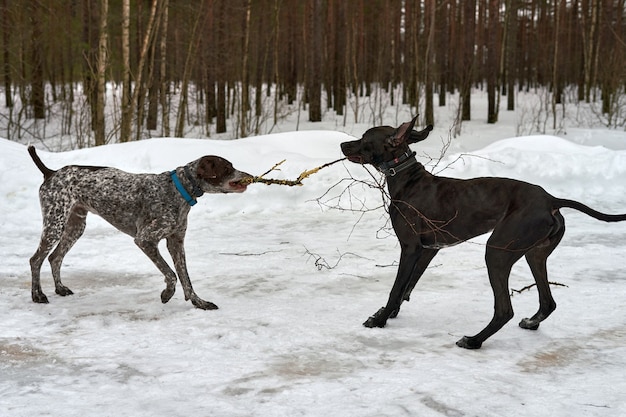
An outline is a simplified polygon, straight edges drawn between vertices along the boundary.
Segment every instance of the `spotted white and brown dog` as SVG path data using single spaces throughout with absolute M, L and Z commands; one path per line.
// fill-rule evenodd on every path
M 28 150 L 34 162 L 45 177 L 39 191 L 43 220 L 43 229 L 38 249 L 30 260 L 32 276 L 32 300 L 37 303 L 48 303 L 40 284 L 40 270 L 45 257 L 54 249 L 49 258 L 57 294 L 64 296 L 72 294 L 71 290 L 61 283 L 60 270 L 63 258 L 84 232 L 87 213 L 91 212 L 99 215 L 119 230 L 133 237 L 136 244 L 153 262 L 165 277 L 166 288 L 161 293 L 162 303 L 168 302 L 174 294 L 177 278 L 181 281 L 186 301 L 190 300 L 195 307 L 202 309 L 217 309 L 216 305 L 200 298 L 194 291 L 187 271 L 184 247 L 184 240 L 187 227 L 187 217 L 191 207 L 203 193 L 229 193 L 246 191 L 246 183 L 241 181 L 252 176 L 235 169 L 229 161 L 217 156 L 204 156 L 172 171 L 159 174 L 132 174 L 114 168 L 70 165 L 57 170 L 51 170 L 42 163 L 33 146 L 29 146 Z M 177 272 L 171 269 L 158 251 L 158 243 L 165 238 Z

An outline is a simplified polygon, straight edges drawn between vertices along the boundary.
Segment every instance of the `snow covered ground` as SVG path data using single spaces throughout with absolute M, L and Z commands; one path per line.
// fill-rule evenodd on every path
M 24 145 L 0 139 L 0 416 L 482 416 L 626 416 L 626 265 L 626 224 L 605 224 L 572 210 L 563 209 L 569 231 L 549 261 L 550 280 L 566 285 L 552 287 L 558 308 L 536 333 L 518 328 L 517 321 L 535 313 L 538 303 L 535 289 L 513 294 L 515 318 L 475 352 L 455 347 L 456 339 L 481 330 L 491 317 L 493 301 L 483 261 L 485 237 L 439 252 L 400 315 L 383 329 L 366 329 L 360 324 L 385 303 L 395 275 L 399 248 L 394 236 L 385 229 L 386 215 L 382 209 L 363 214 L 320 206 L 317 200 L 344 177 L 370 178 L 362 166 L 338 163 L 306 179 L 303 187 L 253 185 L 242 195 L 205 195 L 191 211 L 186 246 L 190 276 L 199 295 L 219 305 L 219 311 L 200 311 L 184 300 L 181 288 L 167 305 L 159 302 L 164 279 L 130 239 L 92 214 L 86 232 L 66 258 L 63 271 L 64 283 L 74 291 L 73 297 L 56 296 L 47 262 L 42 270 L 42 284 L 51 304 L 32 304 L 28 260 L 38 244 L 41 222 L 37 193 L 42 176 L 31 161 Z M 604 212 L 626 213 L 626 133 L 596 129 L 569 129 L 566 136 L 531 136 L 514 138 L 513 124 L 490 126 L 479 120 L 467 123 L 435 170 L 456 162 L 439 174 L 463 178 L 487 175 L 505 176 L 538 183 L 557 196 L 576 199 Z M 133 172 L 163 172 L 208 153 L 228 158 L 239 169 L 259 175 L 284 158 L 286 162 L 271 177 L 294 179 L 301 172 L 341 157 L 338 143 L 359 135 L 369 126 L 359 125 L 336 129 L 326 124 L 319 130 L 288 132 L 234 141 L 159 139 L 60 153 L 39 152 L 50 168 L 70 164 L 110 165 Z M 413 146 L 424 163 L 436 160 L 449 129 L 442 124 L 425 142 Z M 377 207 L 382 199 L 377 191 L 356 186 L 343 205 Z M 528 267 L 521 261 L 513 270 L 510 287 L 517 289 L 533 283 Z M 345 188 L 344 183 L 332 189 L 331 197 Z

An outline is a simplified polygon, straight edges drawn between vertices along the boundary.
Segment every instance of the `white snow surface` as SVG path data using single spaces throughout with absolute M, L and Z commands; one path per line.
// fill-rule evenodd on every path
M 56 296 L 47 261 L 42 269 L 42 285 L 51 302 L 44 306 L 31 302 L 29 259 L 37 247 L 42 224 L 37 192 L 42 177 L 22 144 L 0 140 L 0 416 L 482 416 L 626 416 L 626 223 L 606 224 L 570 209 L 563 209 L 568 229 L 561 244 L 549 259 L 550 280 L 564 285 L 551 287 L 559 308 L 535 331 L 521 330 L 516 322 L 533 314 L 539 305 L 535 288 L 512 295 L 515 318 L 474 352 L 454 346 L 460 337 L 477 333 L 491 319 L 493 302 L 483 259 L 485 236 L 439 252 L 401 312 L 383 329 L 368 329 L 361 323 L 385 303 L 395 276 L 400 246 L 386 226 L 386 211 L 354 212 L 319 205 L 348 186 L 341 178 L 371 178 L 363 167 L 345 162 L 333 165 L 304 180 L 304 187 L 254 184 L 241 195 L 205 195 L 191 211 L 186 242 L 188 268 L 197 294 L 221 307 L 214 311 L 200 311 L 184 300 L 181 287 L 167 305 L 159 302 L 164 278 L 128 237 L 91 214 L 85 234 L 64 260 L 62 280 L 76 294 L 66 297 Z M 558 197 L 575 199 L 607 213 L 626 213 L 626 133 L 596 129 L 571 129 L 566 136 L 500 137 L 478 122 L 467 129 L 472 132 L 454 139 L 447 155 L 437 164 L 426 155 L 438 155 L 446 130 L 435 130 L 427 141 L 413 145 L 421 161 L 440 174 L 451 177 L 504 176 L 537 183 Z M 341 157 L 339 144 L 353 137 L 330 129 L 282 133 L 231 141 L 176 139 L 156 139 L 60 153 L 38 151 L 43 161 L 53 169 L 69 164 L 114 166 L 132 172 L 164 172 L 206 154 L 222 155 L 239 169 L 259 175 L 284 158 L 286 163 L 267 177 L 293 179 L 301 172 Z M 379 191 L 355 185 L 341 202 L 343 208 L 376 207 L 382 202 Z M 522 260 L 512 270 L 510 285 L 516 290 L 534 282 L 526 265 Z

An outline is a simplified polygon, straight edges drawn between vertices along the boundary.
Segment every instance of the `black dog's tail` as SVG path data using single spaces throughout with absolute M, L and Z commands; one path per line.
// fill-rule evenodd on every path
M 56 171 L 52 170 L 45 166 L 39 157 L 36 153 L 36 150 L 34 146 L 30 145 L 28 148 L 28 151 L 35 164 L 38 168 L 43 174 L 44 176 L 44 180 L 45 180 L 52 176 Z
M 579 202 L 572 200 L 563 199 L 559 199 L 555 198 L 555 203 L 554 207 L 557 209 L 565 207 L 574 209 L 584 213 L 599 220 L 607 222 L 613 222 L 626 221 L 626 214 L 620 214 L 612 215 L 603 213 L 595 210 Z

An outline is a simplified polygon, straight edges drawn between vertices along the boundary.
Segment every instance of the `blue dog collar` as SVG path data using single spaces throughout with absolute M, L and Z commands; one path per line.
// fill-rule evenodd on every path
M 186 190 L 181 183 L 177 175 L 175 170 L 174 170 L 170 172 L 170 176 L 176 188 L 182 196 L 190 206 L 194 206 L 197 202 L 197 200 L 192 197 Z

